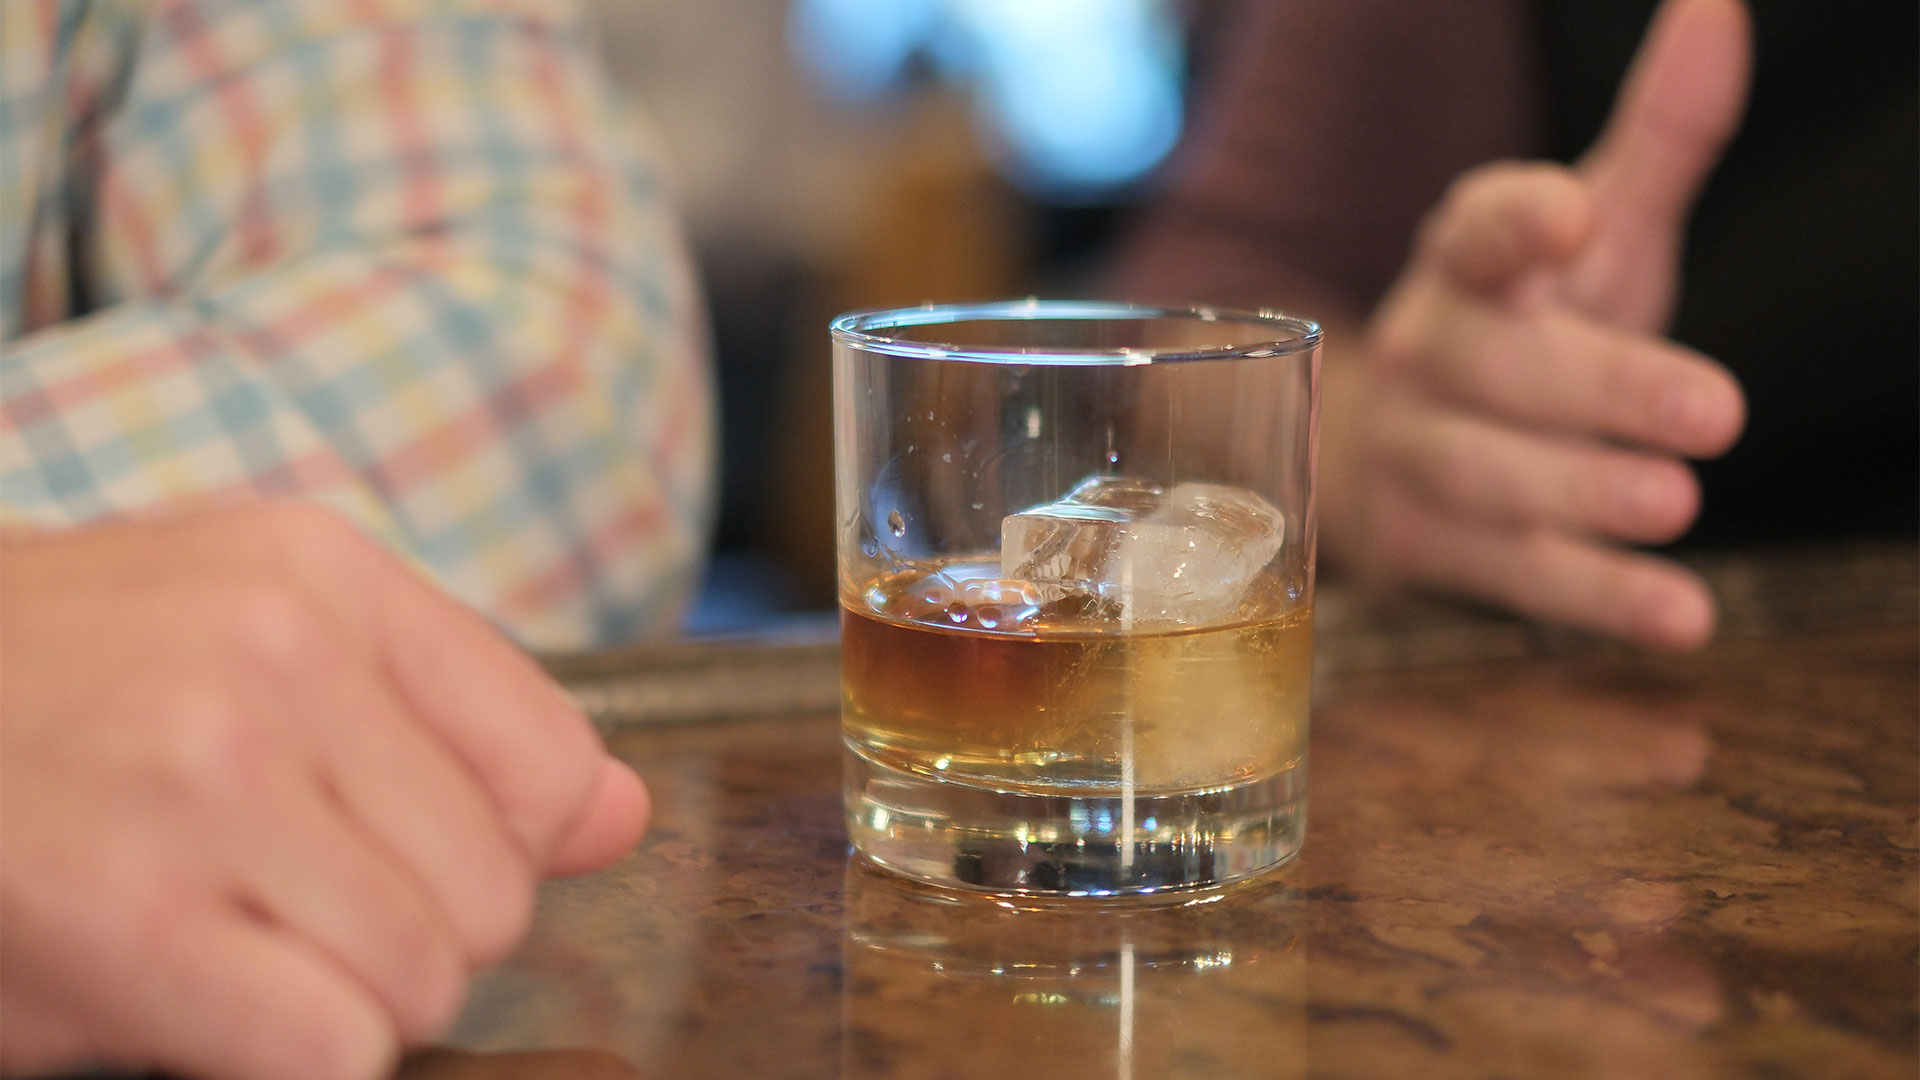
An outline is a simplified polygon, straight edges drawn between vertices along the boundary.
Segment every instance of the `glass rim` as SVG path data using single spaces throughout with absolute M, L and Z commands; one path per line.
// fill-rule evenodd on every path
M 828 325 L 835 343 L 896 357 L 1006 364 L 1118 366 L 1209 360 L 1280 357 L 1309 352 L 1321 342 L 1322 330 L 1318 322 L 1271 308 L 1243 309 L 1205 305 L 1165 305 L 1115 301 L 1030 298 L 968 303 L 950 303 L 852 311 L 836 316 Z M 876 332 L 906 327 L 925 327 L 964 321 L 1014 322 L 1045 319 L 1096 321 L 1175 319 L 1274 327 L 1274 337 L 1236 345 L 1205 348 L 1100 346 L 1080 347 L 989 346 L 904 339 Z

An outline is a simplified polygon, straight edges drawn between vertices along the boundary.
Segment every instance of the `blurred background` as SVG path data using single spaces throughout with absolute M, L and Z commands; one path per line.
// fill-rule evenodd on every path
M 1104 255 L 1182 137 L 1187 97 L 1204 72 L 1216 5 L 1187 0 L 585 0 L 598 26 L 608 72 L 665 151 L 711 307 L 723 429 L 722 494 L 712 569 L 687 630 L 713 634 L 833 606 L 834 599 L 828 319 L 845 309 L 1012 296 L 1085 294 Z

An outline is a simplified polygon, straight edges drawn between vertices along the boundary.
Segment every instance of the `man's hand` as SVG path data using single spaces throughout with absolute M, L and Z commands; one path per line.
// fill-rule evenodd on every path
M 1720 365 L 1661 337 L 1674 302 L 1681 237 L 1692 200 L 1739 123 L 1750 69 L 1750 26 L 1739 0 L 1666 0 L 1628 76 L 1606 131 L 1576 168 L 1506 162 L 1463 175 L 1427 221 L 1407 268 L 1372 319 L 1360 365 L 1328 364 L 1324 389 L 1325 528 L 1335 554 L 1379 579 L 1456 590 L 1552 622 L 1584 627 L 1659 649 L 1696 647 L 1712 634 L 1715 612 L 1705 585 L 1679 566 L 1620 546 L 1669 541 L 1687 530 L 1699 511 L 1699 484 L 1684 459 L 1712 457 L 1732 446 L 1745 421 L 1739 385 Z
M 646 823 L 648 798 L 634 773 L 608 757 L 583 717 L 531 661 L 474 614 L 441 595 L 328 512 L 289 503 L 9 540 L 0 549 L 0 1065 L 8 1073 L 107 1064 L 218 1079 L 377 1080 L 404 1046 L 434 1034 L 455 1015 L 471 970 L 502 957 L 526 930 L 539 877 L 603 866 L 631 848 Z

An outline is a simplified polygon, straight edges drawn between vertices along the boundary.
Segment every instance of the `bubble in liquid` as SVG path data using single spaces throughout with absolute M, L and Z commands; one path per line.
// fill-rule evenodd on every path
M 946 613 L 950 621 L 956 624 L 964 624 L 970 616 L 970 611 L 967 605 L 962 602 L 956 601 L 947 607 Z
M 1110 466 L 1118 466 L 1120 459 L 1120 453 L 1116 450 L 1109 450 L 1106 455 L 1106 460 Z
M 887 519 L 889 529 L 896 538 L 904 537 L 906 533 L 906 521 L 898 510 L 889 511 Z
M 863 555 L 869 558 L 877 557 L 879 553 L 879 544 L 877 538 L 870 535 L 863 538 L 861 545 L 861 551 Z
M 968 580 L 962 587 L 960 601 L 970 609 L 970 624 L 982 630 L 1022 629 L 1040 613 L 1040 598 L 1031 585 L 1022 581 L 999 579 Z

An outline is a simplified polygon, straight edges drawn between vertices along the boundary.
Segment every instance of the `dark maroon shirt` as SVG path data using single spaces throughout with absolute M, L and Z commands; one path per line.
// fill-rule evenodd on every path
M 1752 0 L 1757 57 L 1747 119 L 1703 195 L 1691 224 L 1673 336 L 1725 362 L 1741 379 L 1751 406 L 1748 433 L 1726 458 L 1701 465 L 1706 505 L 1690 542 L 1721 543 L 1855 535 L 1913 535 L 1920 512 L 1920 114 L 1916 114 L 1916 4 L 1837 6 L 1805 0 Z M 1255 0 L 1222 20 L 1212 77 L 1201 89 L 1192 131 L 1165 189 L 1136 223 L 1111 285 L 1120 295 L 1357 314 L 1369 311 L 1401 268 L 1418 222 L 1459 172 L 1497 157 L 1575 157 L 1596 135 L 1655 5 L 1653 0 Z

